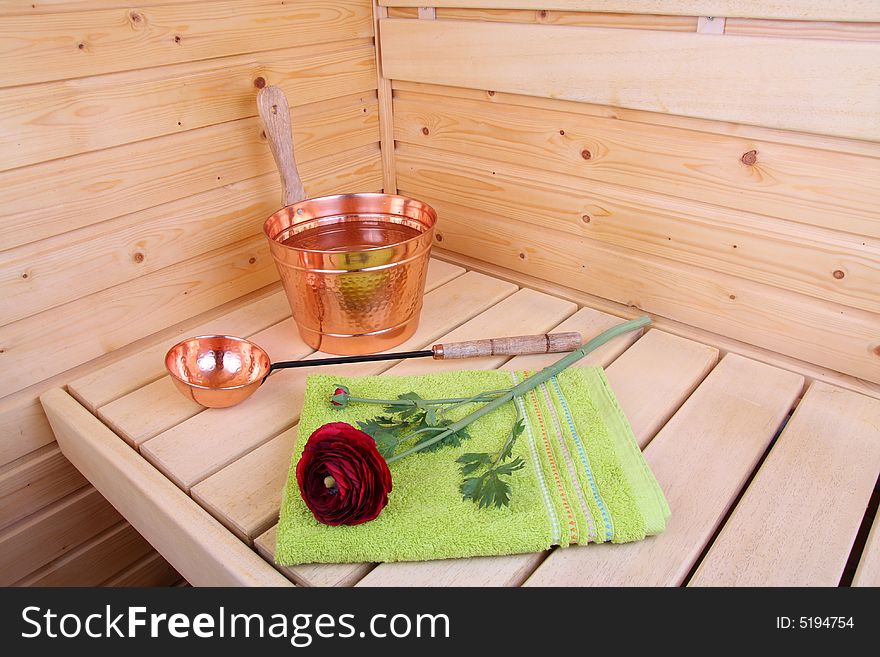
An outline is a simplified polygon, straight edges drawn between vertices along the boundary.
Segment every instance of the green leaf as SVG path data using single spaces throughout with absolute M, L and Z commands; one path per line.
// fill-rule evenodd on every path
M 499 475 L 509 475 L 521 469 L 525 466 L 525 461 L 520 457 L 518 457 L 510 462 L 499 465 L 493 470 Z
M 393 455 L 399 443 L 399 439 L 395 433 L 385 430 L 383 430 L 373 436 L 376 442 L 379 453 L 386 459 Z
M 463 428 L 446 436 L 441 440 L 431 445 L 424 448 L 423 451 L 428 452 L 433 452 L 446 447 L 457 447 L 470 438 L 466 428 Z M 439 428 L 451 425 L 453 421 L 447 420 L 443 420 L 438 423 Z
M 497 508 L 509 506 L 511 491 L 509 483 L 501 478 L 495 470 L 490 470 L 481 476 L 473 478 L 465 479 L 461 485 L 460 490 L 464 500 L 470 499 L 478 504 L 479 508 L 487 508 L 493 506 Z
M 465 477 L 475 472 L 484 466 L 490 465 L 492 461 L 490 453 L 467 453 L 457 458 L 456 462 L 461 464 L 461 474 Z
M 511 431 L 510 435 L 502 449 L 498 461 L 504 461 L 511 457 L 513 448 L 517 438 L 522 434 L 525 429 L 524 419 L 520 418 L 514 425 Z

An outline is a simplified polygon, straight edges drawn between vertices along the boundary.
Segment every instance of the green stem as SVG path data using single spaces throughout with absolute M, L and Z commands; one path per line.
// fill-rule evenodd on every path
M 400 399 L 388 400 L 348 396 L 348 401 L 352 403 L 359 403 L 416 407 L 420 404 L 434 405 L 457 404 L 461 404 L 480 401 L 484 397 L 506 391 L 506 390 L 483 392 L 473 397 L 466 398 L 428 399 L 413 400 L 409 399 Z
M 589 341 L 581 348 L 568 354 L 555 363 L 549 366 L 510 389 L 505 393 L 458 421 L 448 426 L 445 431 L 431 438 L 387 459 L 387 463 L 391 463 L 438 442 L 463 428 L 467 425 L 515 398 L 524 394 L 555 376 L 594 350 L 620 335 L 649 325 L 651 321 L 649 317 L 645 316 L 622 323 L 607 330 Z

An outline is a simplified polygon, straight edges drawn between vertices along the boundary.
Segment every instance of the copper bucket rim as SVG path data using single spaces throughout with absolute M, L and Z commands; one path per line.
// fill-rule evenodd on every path
M 323 202 L 331 202 L 343 199 L 362 199 L 366 198 L 377 199 L 381 198 L 392 199 L 401 199 L 411 204 L 415 204 L 425 211 L 431 219 L 431 224 L 425 227 L 419 235 L 390 244 L 356 249 L 358 253 L 367 253 L 395 247 L 415 242 L 421 240 L 435 228 L 437 220 L 436 210 L 429 204 L 413 197 L 397 194 L 389 194 L 378 192 L 366 192 L 364 193 L 354 193 L 327 195 L 308 198 L 283 207 L 270 215 L 263 223 L 263 233 L 270 241 L 291 251 L 302 253 L 311 253 L 332 255 L 340 252 L 332 249 L 305 249 L 285 244 L 269 233 L 269 225 L 279 214 L 288 212 L 308 203 Z M 313 217 L 299 223 L 317 222 L 326 217 Z M 332 213 L 326 216 L 334 216 Z
M 233 386 L 208 386 L 195 383 L 179 376 L 175 373 L 174 369 L 169 366 L 169 358 L 178 347 L 186 343 L 211 339 L 224 339 L 248 344 L 255 349 L 264 354 L 267 360 L 270 360 L 267 352 L 261 347 L 255 343 L 245 338 L 224 334 L 205 334 L 187 338 L 178 342 L 170 348 L 166 354 L 165 361 L 166 369 L 171 377 L 191 388 L 199 389 L 209 391 L 231 391 L 245 388 L 252 385 L 262 378 L 264 379 L 268 374 L 268 368 L 266 374 L 245 383 Z

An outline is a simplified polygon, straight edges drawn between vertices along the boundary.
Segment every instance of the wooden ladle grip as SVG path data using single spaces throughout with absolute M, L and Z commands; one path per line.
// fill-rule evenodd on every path
M 573 351 L 581 347 L 583 337 L 577 332 L 564 332 L 560 333 L 509 337 L 442 344 L 437 344 L 432 347 L 434 359 L 454 359 L 501 355 L 516 355 L 567 352 Z
M 290 112 L 286 97 L 282 89 L 276 86 L 266 86 L 259 91 L 257 97 L 258 109 L 273 156 L 281 177 L 282 187 L 282 202 L 284 206 L 294 204 L 306 198 L 304 188 L 296 167 L 292 134 Z

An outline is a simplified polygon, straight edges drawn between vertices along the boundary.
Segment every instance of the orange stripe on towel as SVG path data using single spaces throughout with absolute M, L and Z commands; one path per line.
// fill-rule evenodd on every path
M 546 452 L 552 468 L 554 478 L 558 489 L 561 496 L 563 505 L 568 516 L 571 541 L 571 544 L 578 544 L 578 529 L 559 471 L 555 458 L 553 454 L 550 440 L 540 408 L 534 388 L 529 393 L 541 430 L 543 440 Z

